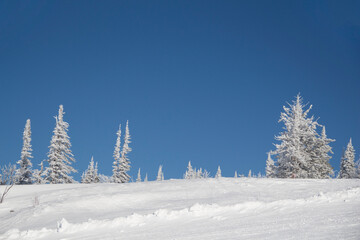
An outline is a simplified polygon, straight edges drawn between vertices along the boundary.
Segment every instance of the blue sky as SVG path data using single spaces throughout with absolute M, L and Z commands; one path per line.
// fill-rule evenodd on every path
M 113 162 L 112 157 L 118 125 L 129 121 L 133 152 L 129 156 L 132 162 L 131 175 L 135 177 L 138 167 L 149 174 L 149 179 L 154 179 L 159 165 L 163 163 L 165 178 L 181 178 L 190 159 L 195 167 L 207 168 L 213 175 L 220 164 L 224 176 L 233 176 L 234 171 L 247 174 L 250 168 L 254 172 L 264 172 L 266 152 L 273 149 L 274 137 L 281 131 L 282 125 L 277 122 L 283 105 L 291 101 L 299 91 L 306 101 L 314 105 L 312 112 L 326 128 L 329 137 L 337 140 L 333 144 L 334 154 L 331 164 L 338 171 L 341 152 L 351 136 L 356 150 L 360 154 L 360 27 L 360 1 L 0 1 L 0 165 L 19 160 L 22 141 L 22 133 L 27 117 L 32 120 L 34 165 L 45 159 L 59 105 L 64 104 L 65 120 L 70 123 L 69 133 L 73 145 L 72 150 L 77 161 L 74 165 L 82 174 L 93 154 L 101 172 L 110 176 Z

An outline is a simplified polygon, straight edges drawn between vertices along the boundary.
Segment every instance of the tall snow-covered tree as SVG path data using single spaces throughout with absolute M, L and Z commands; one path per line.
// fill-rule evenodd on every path
M 284 178 L 309 178 L 309 170 L 312 158 L 315 154 L 313 152 L 316 148 L 318 134 L 316 131 L 318 124 L 314 117 L 308 117 L 309 112 L 312 108 L 311 104 L 305 111 L 304 108 L 306 107 L 300 95 L 297 95 L 296 100 L 287 107 L 283 106 L 284 112 L 281 113 L 279 122 L 284 122 L 284 132 L 280 133 L 280 135 L 275 137 L 276 140 L 280 141 L 280 144 L 275 144 L 276 148 L 273 152 L 277 159 L 277 177 Z
M 74 168 L 70 166 L 72 162 L 76 162 L 70 148 L 71 147 L 70 138 L 67 133 L 68 131 L 69 124 L 63 120 L 63 115 L 65 114 L 63 110 L 63 105 L 60 105 L 59 110 L 58 116 L 55 116 L 56 124 L 51 141 L 49 148 L 48 159 L 47 161 L 49 165 L 44 172 L 45 177 L 47 181 L 51 184 L 68 183 L 75 183 L 73 177 L 69 174 L 77 172 Z
M 235 171 L 234 176 L 234 178 L 238 178 L 238 174 L 237 171 Z
M 355 158 L 355 151 L 353 147 L 351 137 L 350 140 L 345 151 L 341 160 L 340 170 L 339 174 L 339 178 L 356 178 L 356 172 L 354 160 Z
M 83 173 L 81 183 L 89 184 L 92 183 L 96 183 L 100 182 L 100 179 L 98 175 L 97 164 L 98 163 L 94 164 L 94 160 L 93 157 L 92 157 L 88 167 L 86 171 Z
M 127 155 L 133 150 L 129 147 L 129 143 L 131 143 L 130 138 L 131 140 L 129 130 L 128 122 L 127 120 L 125 132 L 124 141 L 123 147 L 121 153 L 121 182 L 124 183 L 128 182 L 130 181 L 130 177 L 128 173 L 129 170 L 130 172 L 130 161 Z
M 21 159 L 16 163 L 19 164 L 19 168 L 17 170 L 18 183 L 21 184 L 32 184 L 32 167 L 31 158 L 33 158 L 32 154 L 31 137 L 31 126 L 30 119 L 27 119 L 25 126 L 25 128 L 23 134 L 23 145 L 21 153 Z
M 162 165 L 160 165 L 159 168 L 157 178 L 156 180 L 159 181 L 163 181 L 164 179 L 164 175 L 162 169 Z
M 219 165 L 216 173 L 215 178 L 217 178 L 217 179 L 222 177 L 221 170 L 220 166 Z
M 276 176 L 276 173 L 275 168 L 276 170 L 273 159 L 271 158 L 271 154 L 269 151 L 268 156 L 266 163 L 266 177 L 268 178 L 272 178 Z
M 114 156 L 113 169 L 112 182 L 117 183 L 122 183 L 123 181 L 122 174 L 123 170 L 122 168 L 122 164 L 121 151 L 120 153 L 121 147 L 121 125 L 120 123 L 119 128 L 116 134 L 117 136 L 116 143 L 114 149 L 113 158 Z
M 140 168 L 139 168 L 137 177 L 136 182 L 141 182 L 141 175 Z
M 194 179 L 196 176 L 196 174 L 191 165 L 191 163 L 189 160 L 187 170 L 184 175 L 184 179 Z

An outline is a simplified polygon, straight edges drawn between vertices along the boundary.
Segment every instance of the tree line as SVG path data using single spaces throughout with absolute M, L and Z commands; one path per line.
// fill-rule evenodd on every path
M 331 145 L 335 140 L 327 137 L 325 127 L 319 123 L 313 116 L 309 116 L 312 105 L 304 104 L 301 96 L 297 95 L 294 101 L 283 108 L 279 121 L 284 124 L 284 131 L 274 137 L 278 142 L 274 144 L 275 150 L 269 151 L 265 169 L 266 177 L 273 178 L 312 178 L 319 179 L 335 177 L 340 178 L 360 178 L 360 160 L 355 164 L 355 152 L 351 139 L 342 155 L 339 173 L 335 176 L 333 169 L 329 162 L 333 154 Z M 42 161 L 39 169 L 32 169 L 31 120 L 27 119 L 23 134 L 23 143 L 20 160 L 16 162 L 18 167 L 10 165 L 0 168 L 0 184 L 5 184 L 9 182 L 9 176 L 13 174 L 14 178 L 11 182 L 17 184 L 51 184 L 72 183 L 76 182 L 70 174 L 78 172 L 70 165 L 76 161 L 71 150 L 71 144 L 68 129 L 69 125 L 64 119 L 64 106 L 60 104 L 58 114 L 55 118 L 55 125 L 46 160 Z M 133 150 L 130 146 L 131 140 L 129 129 L 129 123 L 127 120 L 123 141 L 121 145 L 121 123 L 116 134 L 116 141 L 113 154 L 112 176 L 107 176 L 98 173 L 98 163 L 92 157 L 87 169 L 82 173 L 81 183 L 96 183 L 101 182 L 126 183 L 132 180 L 129 174 L 131 164 L 128 154 Z M 210 173 L 204 169 L 194 169 L 189 161 L 187 170 L 184 175 L 184 179 L 205 178 L 210 177 Z M 164 180 L 164 173 L 160 164 L 156 181 Z M 220 165 L 216 171 L 215 178 L 221 177 Z M 141 174 L 139 168 L 136 181 L 142 181 Z M 234 177 L 243 176 L 235 173 Z M 253 176 L 249 171 L 249 177 Z M 148 179 L 146 174 L 144 181 Z

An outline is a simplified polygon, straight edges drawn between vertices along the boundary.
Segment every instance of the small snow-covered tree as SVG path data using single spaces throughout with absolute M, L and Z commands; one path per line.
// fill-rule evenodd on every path
M 196 173 L 196 178 L 203 178 L 204 176 L 203 177 L 203 172 L 202 168 L 201 168 L 197 170 Z
M 96 183 L 100 182 L 100 180 L 97 171 L 97 162 L 95 165 L 94 162 L 93 157 L 92 157 L 87 169 L 83 174 L 82 177 L 81 183 L 89 184 L 92 183 Z
M 4 200 L 6 196 L 14 185 L 18 183 L 18 177 L 16 169 L 16 166 L 11 164 L 6 165 L 0 168 L 0 185 L 5 185 L 5 187 L 1 195 L 0 196 L 0 202 L 1 204 Z
M 252 177 L 252 173 L 251 168 L 248 173 L 248 177 L 251 178 Z
M 355 164 L 356 172 L 356 177 L 359 178 L 360 178 L 360 159 L 358 161 L 357 160 Z
M 159 168 L 157 178 L 156 180 L 159 181 L 163 181 L 164 179 L 164 177 L 162 169 L 162 165 L 160 165 Z
M 144 182 L 148 182 L 148 177 L 147 172 L 144 179 Z
M 34 169 L 33 172 L 33 182 L 36 184 L 43 184 L 47 183 L 46 179 L 42 177 L 42 175 L 44 171 L 44 167 L 43 162 L 46 160 L 42 160 L 40 164 L 39 163 L 40 169 Z
M 122 171 L 123 173 L 122 164 L 122 160 L 120 151 L 121 149 L 121 125 L 120 123 L 119 128 L 116 134 L 117 136 L 116 143 L 114 149 L 113 158 L 114 156 L 113 169 L 112 182 L 117 183 L 122 183 Z
M 237 171 L 235 171 L 234 176 L 234 178 L 238 178 L 238 174 Z
M 209 172 L 205 169 L 204 168 L 203 174 L 203 178 L 209 178 L 210 176 L 210 172 Z
M 69 174 L 77 172 L 74 168 L 70 166 L 71 162 L 76 162 L 70 149 L 71 146 L 70 139 L 67 133 L 69 124 L 63 120 L 63 115 L 65 114 L 63 110 L 63 105 L 60 105 L 59 110 L 58 116 L 55 116 L 56 124 L 51 141 L 49 148 L 48 159 L 47 161 L 49 165 L 44 172 L 45 177 L 47 181 L 51 184 L 68 183 L 75 183 L 73 177 Z
M 112 178 L 110 175 L 110 177 L 103 174 L 98 174 L 99 178 L 99 182 L 102 183 L 110 183 L 112 182 Z
M 20 166 L 17 170 L 17 174 L 18 180 L 19 178 L 18 184 L 32 184 L 32 171 L 31 166 L 32 168 L 31 158 L 33 158 L 32 153 L 31 155 L 32 150 L 31 141 L 31 126 L 30 119 L 27 119 L 25 126 L 25 128 L 23 134 L 23 145 L 21 153 L 21 159 L 16 163 Z
M 194 179 L 196 176 L 196 174 L 191 165 L 191 163 L 189 160 L 187 170 L 184 175 L 184 179 Z
M 137 177 L 136 182 L 141 182 L 141 177 L 140 168 L 139 168 Z
M 266 177 L 269 178 L 274 178 L 276 175 L 275 167 L 274 162 L 271 157 L 271 153 L 269 151 L 268 156 L 266 163 Z
M 222 177 L 221 173 L 221 169 L 219 165 L 216 173 L 215 178 L 217 178 L 217 179 Z
M 355 158 L 355 151 L 352 145 L 352 141 L 350 137 L 350 140 L 345 151 L 341 160 L 339 178 L 355 178 L 356 176 L 356 172 L 354 160 Z

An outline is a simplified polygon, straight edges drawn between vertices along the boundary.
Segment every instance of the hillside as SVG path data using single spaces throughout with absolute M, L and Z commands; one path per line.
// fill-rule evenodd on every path
M 88 185 L 82 184 L 15 186 L 0 207 L 0 239 L 148 239 L 331 239 L 360 239 L 360 180 L 301 180 L 287 179 L 224 178 L 220 179 L 180 180 L 169 180 L 161 182 L 155 182 L 120 184 L 96 184 Z M 0 186 L 0 192 L 4 188 Z M 36 198 L 39 203 L 35 203 Z

